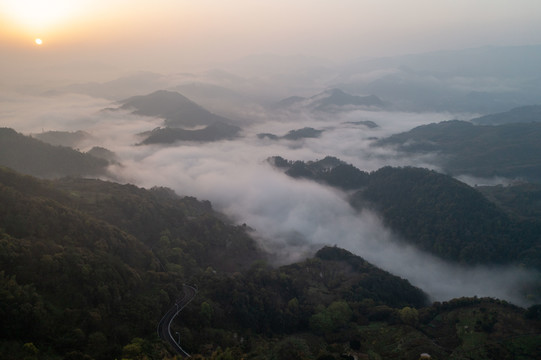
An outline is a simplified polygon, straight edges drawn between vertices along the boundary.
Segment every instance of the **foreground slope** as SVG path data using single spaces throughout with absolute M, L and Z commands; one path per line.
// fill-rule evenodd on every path
M 182 294 L 183 283 L 197 284 L 198 294 L 172 325 L 172 333 L 179 336 L 183 347 L 196 359 L 337 359 L 344 356 L 399 359 L 427 352 L 444 359 L 472 348 L 477 352 L 496 347 L 511 357 L 519 353 L 525 359 L 535 359 L 541 314 L 535 306 L 527 311 L 492 299 L 465 299 L 426 307 L 427 295 L 407 282 L 375 267 L 359 257 L 337 247 L 325 247 L 305 261 L 278 268 L 269 266 L 248 233 L 248 227 L 230 225 L 205 202 L 178 196 L 166 188 L 145 189 L 96 180 L 70 178 L 53 181 L 43 181 L 0 168 L 0 324 L 0 356 L 4 359 L 112 359 L 174 359 L 174 350 L 156 336 L 156 327 L 162 316 Z M 456 327 L 456 323 L 471 326 L 469 332 Z
M 97 359 L 114 357 L 132 338 L 152 336 L 162 312 L 179 295 L 182 283 L 208 266 L 231 271 L 239 270 L 262 255 L 242 227 L 230 226 L 215 216 L 208 203 L 203 203 L 191 198 L 182 199 L 163 189 L 148 191 L 131 186 L 102 182 L 97 180 L 65 179 L 58 183 L 41 181 L 0 168 L 0 271 L 2 283 L 2 309 L 3 325 L 1 331 L 6 347 L 12 342 L 31 342 L 41 348 L 51 348 L 52 354 L 87 353 Z

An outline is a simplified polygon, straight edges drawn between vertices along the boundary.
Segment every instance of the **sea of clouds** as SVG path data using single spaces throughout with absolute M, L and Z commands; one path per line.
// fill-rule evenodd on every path
M 141 139 L 138 134 L 163 124 L 160 119 L 132 115 L 125 111 L 102 111 L 116 105 L 106 100 L 72 94 L 44 97 L 25 96 L 17 94 L 0 94 L 0 113 L 1 125 L 29 135 L 47 131 L 85 131 L 92 136 L 77 147 L 83 152 L 94 146 L 102 146 L 116 153 L 121 164 L 110 166 L 111 180 L 145 187 L 164 186 L 172 188 L 180 195 L 187 195 L 211 201 L 215 209 L 224 213 L 237 224 L 247 224 L 262 247 L 273 253 L 277 264 L 290 263 L 308 257 L 323 245 L 336 245 L 357 254 L 379 267 L 408 280 L 428 293 L 433 300 L 445 300 L 462 296 L 489 296 L 504 299 L 520 305 L 528 305 L 519 290 L 540 275 L 515 266 L 499 267 L 464 267 L 447 263 L 403 243 L 397 235 L 385 227 L 377 214 L 368 210 L 359 212 L 349 206 L 345 193 L 310 181 L 293 179 L 276 170 L 266 161 L 267 157 L 278 155 L 291 160 L 317 160 L 329 155 L 337 157 L 365 171 L 372 171 L 384 166 L 416 166 L 438 169 L 433 156 L 403 157 L 393 150 L 373 147 L 374 139 L 410 129 L 418 125 L 452 119 L 454 115 L 438 113 L 411 113 L 361 110 L 324 116 L 300 112 L 285 112 L 273 113 L 261 108 L 253 117 L 253 123 L 245 122 L 252 114 L 239 114 L 243 119 L 243 135 L 235 140 L 206 143 L 187 142 L 164 146 L 158 145 L 138 146 Z M 273 133 L 279 135 L 307 126 L 324 131 L 321 137 L 294 141 L 259 139 L 257 133 Z M 373 129 L 351 123 L 358 121 L 374 121 L 379 127 Z

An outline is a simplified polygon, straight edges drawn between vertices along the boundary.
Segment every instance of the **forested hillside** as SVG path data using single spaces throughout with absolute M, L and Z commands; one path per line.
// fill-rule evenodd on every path
M 96 176 L 106 174 L 106 168 L 109 163 L 106 160 L 62 146 L 54 146 L 21 134 L 10 128 L 0 128 L 0 166 L 6 166 L 25 174 L 47 178 L 52 178 L 66 176 Z
M 385 223 L 409 242 L 444 259 L 469 264 L 521 263 L 531 267 L 541 268 L 541 222 L 539 218 L 519 216 L 516 212 L 509 212 L 489 200 L 479 191 L 449 176 L 425 169 L 407 167 L 403 168 L 386 167 L 370 173 L 362 171 L 335 158 L 329 157 L 313 162 L 289 161 L 279 157 L 270 158 L 271 163 L 293 177 L 309 179 L 327 184 L 344 190 L 355 191 L 350 197 L 351 205 L 360 210 L 364 207 L 375 209 L 383 218 Z
M 538 155 L 541 151 L 541 144 L 539 140 L 541 133 L 541 123 L 537 122 L 519 123 L 511 123 L 500 125 L 475 125 L 469 122 L 455 120 L 442 122 L 435 124 L 423 125 L 406 132 L 398 134 L 379 140 L 376 146 L 391 146 L 406 154 L 419 153 L 438 154 L 438 164 L 445 172 L 455 176 L 466 174 L 488 178 L 497 176 L 501 177 L 525 179 L 534 182 L 541 182 L 541 161 Z
M 144 190 L 128 185 L 122 185 L 95 180 L 65 179 L 59 182 L 47 182 L 2 169 L 0 173 L 0 217 L 2 293 L 2 338 L 7 340 L 2 346 L 16 346 L 9 341 L 32 342 L 41 349 L 50 349 L 51 354 L 87 353 L 95 358 L 113 358 L 134 337 L 152 337 L 161 314 L 181 293 L 182 283 L 190 280 L 209 266 L 222 270 L 240 270 L 263 256 L 245 230 L 225 223 L 215 215 L 209 204 L 192 198 L 179 198 L 167 189 Z
M 497 351 L 511 357 L 520 353 L 525 360 L 539 357 L 538 349 L 541 313 L 536 305 L 526 311 L 494 299 L 463 299 L 431 305 L 423 292 L 406 281 L 379 269 L 357 256 L 336 247 L 325 247 L 303 262 L 275 268 L 265 261 L 266 257 L 249 235 L 249 227 L 231 225 L 206 202 L 189 197 L 180 197 L 167 188 L 145 189 L 103 181 L 75 178 L 45 181 L 0 168 L 0 314 L 2 318 L 0 350 L 3 359 L 174 359 L 174 350 L 157 338 L 156 327 L 161 317 L 182 295 L 183 283 L 195 284 L 199 290 L 195 299 L 173 324 L 172 332 L 178 335 L 183 347 L 197 359 L 336 359 L 340 358 L 395 359 L 412 358 L 424 351 L 443 359 L 467 353 L 473 359 L 483 359 L 487 351 Z

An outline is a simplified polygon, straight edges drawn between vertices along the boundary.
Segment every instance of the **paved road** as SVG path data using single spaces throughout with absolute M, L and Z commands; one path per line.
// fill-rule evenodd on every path
M 158 325 L 157 331 L 160 338 L 165 341 L 169 343 L 177 352 L 186 357 L 191 357 L 176 341 L 172 335 L 170 327 L 173 320 L 188 303 L 195 297 L 197 290 L 193 287 L 187 285 L 183 285 L 183 289 L 184 295 L 181 299 L 177 300 L 174 306 L 169 309 L 167 313 L 163 316 Z

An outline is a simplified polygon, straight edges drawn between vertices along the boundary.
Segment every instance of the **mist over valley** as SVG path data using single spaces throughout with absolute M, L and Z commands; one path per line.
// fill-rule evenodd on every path
M 275 3 L 220 5 L 157 2 L 160 6 L 134 2 L 129 10 L 115 4 L 85 5 L 88 12 L 71 13 L 82 22 L 69 26 L 80 38 L 69 37 L 45 22 L 16 16 L 16 5 L 0 5 L 10 35 L 0 34 L 0 64 L 0 273 L 1 359 L 173 359 L 191 354 L 194 359 L 321 360 L 352 359 L 536 359 L 540 357 L 541 299 L 541 39 L 538 35 L 538 3 L 522 0 L 522 6 L 493 5 L 490 16 L 473 6 L 444 2 L 446 11 L 424 3 L 431 16 L 396 1 L 393 7 L 344 1 L 344 9 L 318 2 Z M 103 24 L 93 39 L 86 36 L 86 16 Z M 34 32 L 31 49 L 16 42 Z M 52 9 L 69 8 L 56 2 Z
M 442 159 L 448 159 L 429 136 L 424 141 L 432 145 L 420 151 L 412 151 L 412 140 L 403 140 L 409 147 L 396 148 L 387 145 L 401 133 L 422 126 L 443 126 L 448 120 L 460 118 L 472 128 L 488 128 L 466 122 L 477 115 L 428 112 L 387 111 L 379 98 L 376 106 L 361 99 L 375 98 L 354 96 L 341 90 L 332 89 L 309 98 L 294 98 L 285 105 L 266 107 L 265 103 L 251 104 L 256 116 L 241 107 L 230 119 L 208 110 L 176 91 L 163 90 L 120 100 L 120 106 L 98 98 L 70 94 L 42 97 L 25 96 L 11 120 L 4 118 L 8 126 L 56 145 L 51 136 L 55 134 L 86 134 L 65 144 L 84 152 L 98 146 L 109 151 L 118 159 L 107 167 L 107 179 L 146 187 L 167 186 L 179 194 L 210 200 L 215 208 L 229 217 L 236 223 L 249 225 L 261 246 L 272 254 L 277 264 L 285 264 L 301 260 L 324 245 L 337 245 L 363 257 L 378 266 L 407 279 L 424 290 L 435 300 L 447 300 L 462 296 L 488 296 L 505 299 L 520 304 L 529 304 L 519 291 L 537 278 L 538 265 L 526 270 L 518 267 L 482 261 L 474 266 L 436 257 L 400 239 L 406 235 L 385 225 L 380 213 L 372 208 L 352 208 L 345 194 L 320 183 L 288 178 L 270 166 L 266 159 L 278 155 L 288 159 L 311 161 L 333 156 L 365 172 L 373 172 L 385 166 L 427 168 L 457 176 L 499 177 L 508 181 L 524 178 L 522 172 L 499 173 L 495 170 L 479 172 L 484 163 L 501 160 L 498 155 L 472 162 L 472 170 L 457 171 Z M 228 126 L 235 130 L 229 135 L 202 134 L 217 125 Z M 510 141 L 524 144 L 524 137 L 509 137 Z M 40 105 L 46 102 L 53 110 L 49 112 Z M 519 149 L 517 157 L 528 152 Z M 484 148 L 496 145 L 488 142 Z M 444 130 L 448 137 L 453 131 Z

